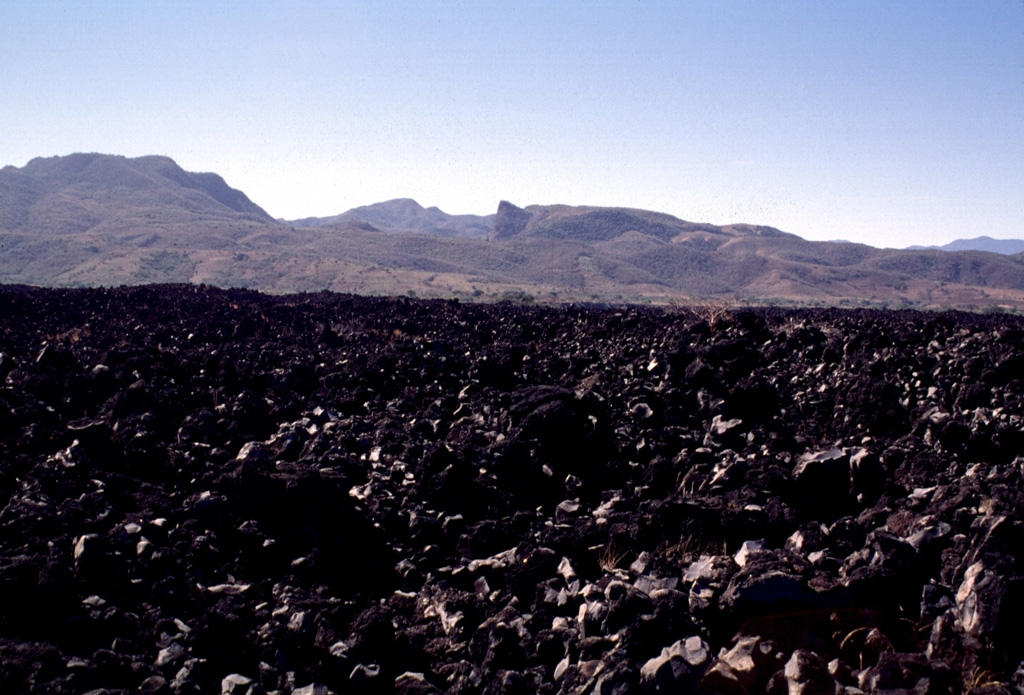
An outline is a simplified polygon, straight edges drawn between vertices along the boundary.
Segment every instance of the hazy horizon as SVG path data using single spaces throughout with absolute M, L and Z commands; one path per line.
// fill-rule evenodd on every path
M 24 166 L 31 158 L 91 151 L 129 156 L 165 154 L 189 171 L 214 171 L 277 218 L 323 217 L 394 198 L 409 198 L 452 214 L 491 214 L 503 198 L 520 206 L 558 203 L 644 208 L 699 222 L 764 224 L 817 241 L 839 239 L 887 247 L 944 244 L 960 237 L 1024 238 L 1024 3 L 1009 0 L 985 2 L 889 2 L 531 3 L 462 6 L 439 2 L 373 4 L 306 2 L 282 7 L 273 2 L 149 3 L 15 2 L 0 5 L 0 86 L 6 98 L 0 119 L 0 165 Z

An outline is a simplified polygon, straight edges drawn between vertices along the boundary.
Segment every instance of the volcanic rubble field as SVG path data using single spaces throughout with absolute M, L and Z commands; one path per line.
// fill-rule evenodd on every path
M 574 693 L 707 692 L 711 693 L 1020 692 L 1024 684 L 1024 572 L 1022 515 L 1024 323 L 1009 316 L 825 310 L 734 310 L 494 306 L 319 294 L 272 297 L 253 292 L 176 286 L 85 290 L 0 289 L 0 693 Z

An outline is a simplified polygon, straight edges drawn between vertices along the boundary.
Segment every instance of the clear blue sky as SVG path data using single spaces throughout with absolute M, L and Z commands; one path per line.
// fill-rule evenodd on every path
M 0 5 L 0 164 L 24 165 L 32 157 L 90 151 L 128 155 L 167 154 L 191 171 L 216 171 L 276 217 L 328 216 L 361 205 L 407 196 L 452 213 L 491 213 L 499 202 L 620 205 L 665 211 L 691 221 L 764 223 L 812 239 L 845 239 L 896 247 L 983 235 L 1024 238 L 1024 0 L 818 0 L 555 2 L 350 2 L 105 1 L 1 0 Z

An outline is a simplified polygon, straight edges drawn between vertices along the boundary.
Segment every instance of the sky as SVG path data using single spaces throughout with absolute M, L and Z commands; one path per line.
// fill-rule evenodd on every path
M 766 224 L 814 240 L 847 240 L 887 247 L 941 243 L 968 237 L 1024 238 L 1024 0 L 785 0 L 465 2 L 434 0 L 402 2 L 162 0 L 0 0 L 0 165 L 22 166 L 34 157 L 86 152 L 170 156 L 188 171 L 215 171 L 277 218 L 331 216 L 356 206 L 402 197 L 452 213 L 490 214 L 499 202 L 622 206 L 662 211 L 693 222 Z

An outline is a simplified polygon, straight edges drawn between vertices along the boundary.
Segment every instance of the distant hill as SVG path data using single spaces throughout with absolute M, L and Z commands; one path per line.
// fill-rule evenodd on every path
M 291 229 L 280 224 L 240 191 L 232 188 L 217 174 L 186 172 L 168 157 L 150 156 L 135 158 L 98 154 L 77 154 L 35 159 L 20 168 L 9 166 L 0 169 L 0 281 L 48 285 L 133 284 L 143 282 L 184 281 L 191 277 L 195 264 L 192 256 L 205 253 L 228 253 L 243 241 L 264 234 L 291 234 Z
M 707 224 L 686 222 L 667 214 L 635 209 L 599 207 L 577 207 L 561 205 L 518 207 L 506 201 L 501 201 L 495 221 L 495 239 L 508 240 L 515 238 L 531 238 L 593 242 L 609 241 L 629 232 L 633 232 L 669 242 L 681 234 L 701 233 L 725 237 L 730 235 L 729 229 Z M 754 235 L 781 236 L 782 232 L 770 228 L 745 226 L 745 233 Z
M 1007 255 L 1012 255 L 1024 252 L 1024 240 L 1016 239 L 996 239 L 986 236 L 980 236 L 970 239 L 958 239 L 941 246 L 911 246 L 908 250 L 933 249 L 947 251 L 983 251 Z
M 156 222 L 191 222 L 211 220 L 245 220 L 272 225 L 274 220 L 242 192 L 232 188 L 217 174 L 186 172 L 168 157 L 152 156 L 129 159 L 124 157 L 95 154 L 74 154 L 63 157 L 36 158 L 20 169 L 9 166 L 0 169 L 0 229 L 18 228 L 23 231 L 56 232 L 86 231 L 108 222 L 115 222 L 120 226 L 133 222 L 146 225 Z
M 1024 307 L 1024 256 L 971 251 L 880 249 L 849 242 L 811 242 L 771 227 L 746 224 L 710 225 L 647 210 L 592 206 L 532 205 L 523 207 L 501 200 L 495 215 L 451 215 L 405 198 L 356 208 L 332 217 L 278 221 L 216 174 L 185 172 L 169 158 L 78 154 L 33 160 L 25 166 L 0 168 L 0 282 L 58 286 L 114 285 L 165 282 L 190 282 L 284 292 L 329 290 L 370 294 L 408 294 L 479 299 L 532 296 L 549 301 L 680 302 L 795 302 L 809 304 L 944 307 Z
M 319 218 L 312 217 L 287 222 L 295 227 L 325 227 L 356 223 L 365 223 L 387 233 L 416 233 L 452 237 L 475 238 L 486 238 L 493 229 L 495 215 L 480 216 L 476 215 L 449 215 L 436 207 L 424 208 L 412 199 L 397 199 L 371 205 L 354 208 L 336 216 Z

